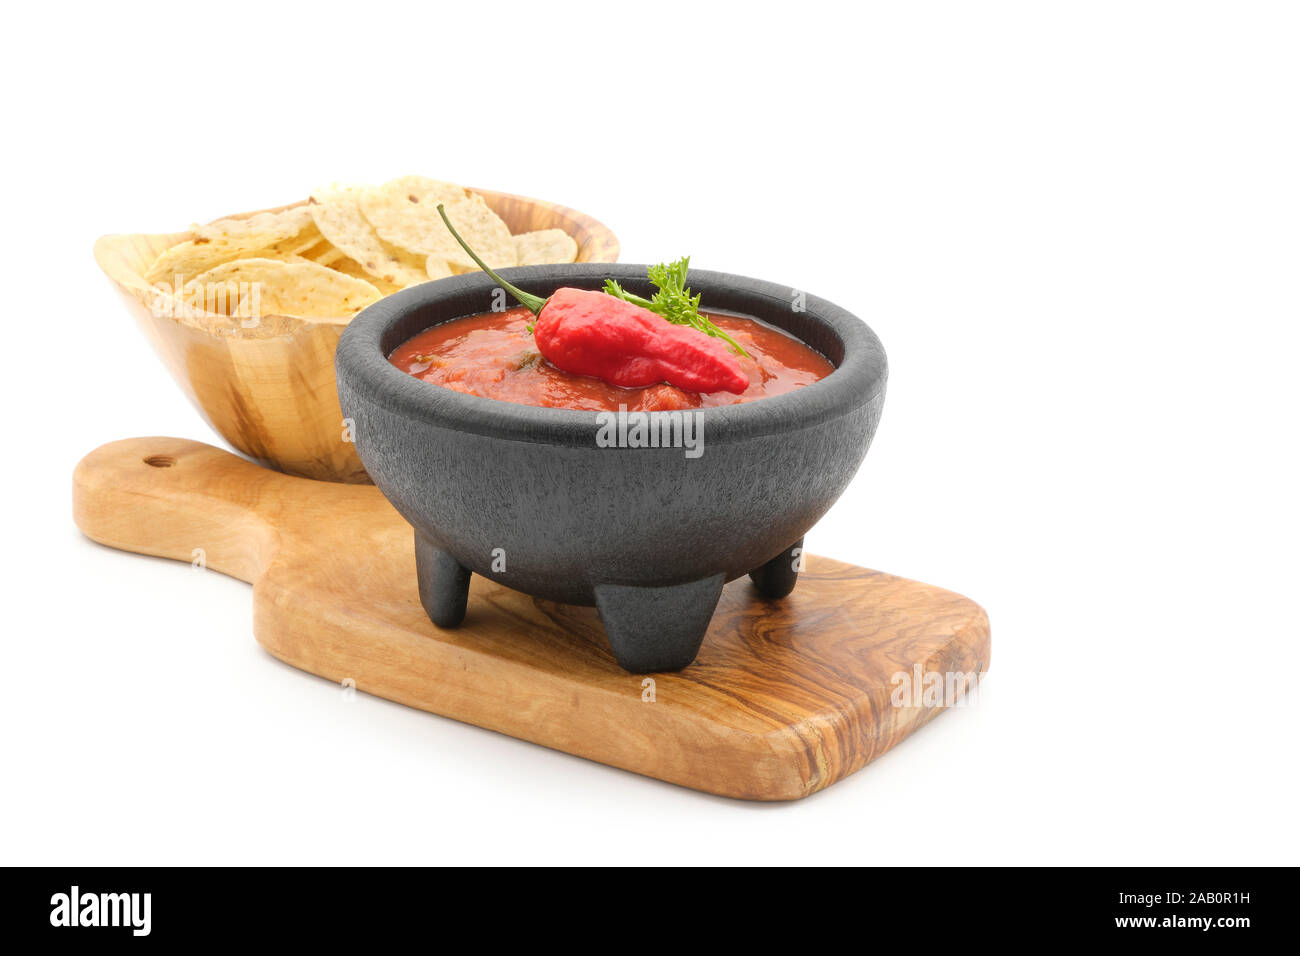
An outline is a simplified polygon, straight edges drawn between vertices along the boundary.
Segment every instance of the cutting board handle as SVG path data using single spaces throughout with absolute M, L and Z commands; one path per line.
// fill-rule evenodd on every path
M 80 461 L 73 476 L 74 521 L 90 539 L 117 549 L 191 562 L 253 583 L 266 570 L 280 540 L 276 523 L 277 503 L 286 500 L 285 483 L 319 484 L 268 470 L 207 444 L 176 438 L 130 438 L 100 446 Z

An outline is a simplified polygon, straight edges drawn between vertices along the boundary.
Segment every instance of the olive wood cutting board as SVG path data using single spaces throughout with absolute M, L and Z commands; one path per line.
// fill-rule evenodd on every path
M 201 556 L 208 567 L 254 584 L 254 636 L 272 655 L 303 670 L 401 703 L 628 770 L 720 795 L 757 800 L 793 800 L 822 789 L 861 768 L 945 709 L 926 700 L 895 707 L 896 674 L 984 673 L 990 661 L 990 628 L 984 611 L 969 599 L 936 587 L 811 555 L 792 595 L 779 601 L 760 598 L 746 577 L 727 584 L 696 662 L 681 672 L 634 676 L 616 666 L 594 608 L 556 605 L 474 576 L 464 625 L 447 631 L 431 624 L 418 599 L 411 529 L 374 487 L 323 482 L 279 474 L 205 444 L 173 438 L 137 438 L 104 445 L 80 461 L 74 476 L 74 520 L 90 539 L 115 548 L 191 562 Z

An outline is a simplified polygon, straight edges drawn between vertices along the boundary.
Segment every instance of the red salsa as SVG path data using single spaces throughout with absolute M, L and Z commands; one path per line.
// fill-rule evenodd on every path
M 721 391 L 706 393 L 691 392 L 663 383 L 641 388 L 623 388 L 593 377 L 561 371 L 542 358 L 527 326 L 535 320 L 531 310 L 521 307 L 502 312 L 491 312 L 449 321 L 422 332 L 394 350 L 388 359 L 398 368 L 427 382 L 469 394 L 527 405 L 592 410 L 617 410 L 621 404 L 631 411 L 651 411 L 714 406 L 747 402 L 796 390 L 828 376 L 834 367 L 820 354 L 784 332 L 750 318 L 708 312 L 714 324 L 734 339 L 750 355 L 736 357 L 750 384 L 742 394 Z

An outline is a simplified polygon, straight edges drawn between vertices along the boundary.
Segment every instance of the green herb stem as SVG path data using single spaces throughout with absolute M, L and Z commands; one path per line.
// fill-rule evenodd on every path
M 722 339 L 739 355 L 748 356 L 742 347 L 699 311 L 700 295 L 692 295 L 685 283 L 689 265 L 689 257 L 684 257 L 676 262 L 652 266 L 647 269 L 648 278 L 657 290 L 650 300 L 629 292 L 613 279 L 607 280 L 604 289 L 606 293 L 652 311 L 672 324 L 687 325 L 707 335 Z
M 443 204 L 439 203 L 436 208 L 448 229 L 460 245 L 473 260 L 479 265 L 481 269 L 535 315 L 539 314 L 548 299 L 525 292 L 502 278 L 484 262 L 459 234 L 448 218 Z

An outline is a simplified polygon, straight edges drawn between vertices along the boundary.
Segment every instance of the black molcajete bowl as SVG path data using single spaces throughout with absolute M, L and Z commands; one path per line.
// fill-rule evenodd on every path
M 471 396 L 420 381 L 390 364 L 386 358 L 397 346 L 430 326 L 493 308 L 495 284 L 480 272 L 420 285 L 388 297 L 363 311 L 344 332 L 335 359 L 343 415 L 353 420 L 358 453 L 372 480 L 414 528 L 420 597 L 429 616 L 440 627 L 455 627 L 464 617 L 471 571 L 538 598 L 597 607 L 618 664 L 633 672 L 680 669 L 694 660 L 725 582 L 750 572 L 759 598 L 783 598 L 795 586 L 802 536 L 835 502 L 861 464 L 880 416 L 888 371 L 881 342 L 865 324 L 838 306 L 780 285 L 721 273 L 691 271 L 690 285 L 707 308 L 751 315 L 787 331 L 828 357 L 837 367 L 826 379 L 792 393 L 743 404 L 689 411 L 704 440 L 697 458 L 682 447 L 609 447 L 609 417 L 597 412 L 535 407 Z M 576 264 L 511 269 L 504 275 L 525 290 L 544 296 L 563 286 L 598 290 L 612 276 L 635 294 L 651 295 L 643 265 Z

